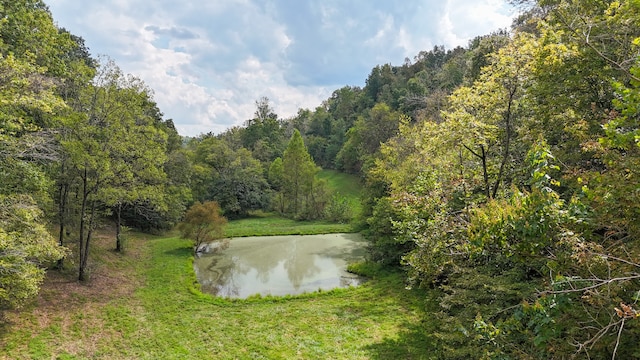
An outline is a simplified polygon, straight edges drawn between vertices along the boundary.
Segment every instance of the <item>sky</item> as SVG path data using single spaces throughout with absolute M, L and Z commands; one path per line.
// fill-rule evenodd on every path
M 294 116 L 300 108 L 315 109 L 336 90 L 344 86 L 363 86 L 373 67 L 384 64 L 401 65 L 406 58 L 412 59 L 420 52 L 442 44 L 448 49 L 458 46 L 466 46 L 473 37 L 509 27 L 516 11 L 500 0 L 210 0 L 45 0 L 57 24 L 83 39 L 93 56 L 105 55 L 113 59 L 124 72 L 139 77 L 154 91 L 154 99 L 167 120 L 172 118 L 180 135 L 193 136 L 208 132 L 219 133 L 254 117 L 256 101 L 266 96 L 281 119 Z

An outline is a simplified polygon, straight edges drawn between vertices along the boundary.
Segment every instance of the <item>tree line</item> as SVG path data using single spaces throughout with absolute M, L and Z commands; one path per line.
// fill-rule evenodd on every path
M 356 221 L 370 243 L 369 260 L 404 272 L 408 286 L 425 288 L 432 313 L 428 336 L 442 358 L 561 358 L 575 355 L 596 358 L 637 358 L 639 279 L 640 132 L 638 106 L 640 99 L 640 6 L 636 0 L 595 2 L 512 0 L 521 11 L 512 28 L 473 38 L 467 46 L 448 50 L 439 45 L 397 66 L 386 64 L 373 67 L 364 87 L 344 86 L 314 109 L 301 109 L 292 118 L 278 118 L 266 97 L 256 101 L 255 117 L 222 133 L 181 138 L 153 101 L 152 92 L 139 79 L 122 73 L 110 59 L 93 59 L 81 38 L 55 26 L 44 2 L 23 0 L 2 3 L 0 78 L 0 216 L 2 307 L 13 306 L 33 296 L 42 277 L 42 265 L 62 257 L 72 243 L 80 278 L 84 277 L 94 231 L 104 220 L 152 231 L 173 228 L 191 204 L 215 201 L 222 216 L 233 218 L 247 216 L 252 210 L 269 210 L 297 219 L 351 220 L 340 201 L 316 175 L 321 167 L 356 174 L 363 180 L 363 215 Z M 120 250 L 122 235 L 117 229 L 114 244 Z M 47 224 L 56 224 L 55 238 L 47 230 Z M 29 274 L 29 281 L 17 280 L 17 273 Z

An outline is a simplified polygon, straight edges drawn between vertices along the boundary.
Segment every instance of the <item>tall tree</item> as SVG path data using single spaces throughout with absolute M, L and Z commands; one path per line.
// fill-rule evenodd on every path
M 23 59 L 45 70 L 46 74 L 57 77 L 61 77 L 67 72 L 68 60 L 65 55 L 77 46 L 67 32 L 59 30 L 53 20 L 48 8 L 42 0 L 3 0 L 0 3 L 0 16 L 3 20 L 0 24 L 0 52 L 4 55 L 12 54 L 16 57 Z
M 268 183 L 264 176 L 262 165 L 258 160 L 252 157 L 251 152 L 243 148 L 233 153 L 233 159 L 228 166 L 218 172 L 212 184 L 212 199 L 218 201 L 223 210 L 225 215 L 230 218 L 244 217 L 248 215 L 249 211 L 267 208 L 269 199 Z
M 268 192 L 269 188 L 262 165 L 258 160 L 254 158 L 249 150 L 242 148 L 233 150 L 225 140 L 215 137 L 207 137 L 199 141 L 194 142 L 193 156 L 194 182 L 194 195 L 198 201 L 206 201 L 213 200 L 218 202 L 227 217 L 239 217 L 246 216 L 250 210 L 266 208 L 268 203 Z
M 283 163 L 282 158 L 278 157 L 272 163 L 269 168 L 268 173 L 268 180 L 272 188 L 275 192 L 274 197 L 275 195 L 274 201 L 275 207 L 279 213 L 284 214 L 285 210 L 285 197 L 283 189 L 284 183 L 284 167 Z
M 1 1 L 0 7 L 0 82 L 0 309 L 19 306 L 36 294 L 44 277 L 44 270 L 49 263 L 63 257 L 67 251 L 58 245 L 49 233 L 43 210 L 48 208 L 51 198 L 49 191 L 50 181 L 45 170 L 47 166 L 60 157 L 50 131 L 44 127 L 65 111 L 66 106 L 56 93 L 57 80 L 54 76 L 61 62 L 57 57 L 69 44 L 61 38 L 44 4 L 39 1 Z
M 122 103 L 122 113 L 112 115 L 120 117 L 112 125 L 112 137 L 124 140 L 120 146 L 113 148 L 110 157 L 111 164 L 121 164 L 116 176 L 101 190 L 99 196 L 107 207 L 111 208 L 115 216 L 116 234 L 116 251 L 123 251 L 121 231 L 122 223 L 122 212 L 124 207 L 136 204 L 140 207 L 144 206 L 161 209 L 166 206 L 164 202 L 165 183 L 166 175 L 163 168 L 166 158 L 166 145 L 167 137 L 166 133 L 157 128 L 152 118 L 145 114 L 145 108 L 148 104 L 149 90 L 137 79 L 131 78 L 125 88 L 121 89 L 122 97 L 117 100 Z
M 523 122 L 521 101 L 528 76 L 531 69 L 533 43 L 522 36 L 496 53 L 490 66 L 485 67 L 483 72 L 473 86 L 459 88 L 452 95 L 450 99 L 451 110 L 443 114 L 453 133 L 452 145 L 460 147 L 457 151 L 462 154 L 459 161 L 470 161 L 469 166 L 460 165 L 472 171 L 476 168 L 480 179 L 472 173 L 466 177 L 469 181 L 471 190 L 480 189 L 487 199 L 495 198 L 504 182 L 514 177 L 514 170 L 511 165 L 523 162 L 514 157 L 522 156 L 522 150 L 518 156 L 516 144 L 518 130 Z
M 323 185 L 317 181 L 316 176 L 319 170 L 311 158 L 309 154 L 299 131 L 295 130 L 288 144 L 283 156 L 282 161 L 283 176 L 282 181 L 282 190 L 286 198 L 289 202 L 288 213 L 295 217 L 318 217 L 322 213 L 317 209 L 324 199 L 322 199 Z
M 42 209 L 50 200 L 48 192 L 50 183 L 43 166 L 57 159 L 58 154 L 53 143 L 51 135 L 32 122 L 32 116 L 36 114 L 42 117 L 52 117 L 64 109 L 64 104 L 54 93 L 53 81 L 44 75 L 42 69 L 16 59 L 11 55 L 4 57 L 0 55 L 0 72 L 4 75 L 0 87 L 0 168 L 0 309 L 19 306 L 36 294 L 44 277 L 44 269 L 50 261 L 61 259 L 65 254 L 64 248 L 58 245 L 48 232 Z
M 156 191 L 149 190 L 148 186 L 158 185 L 164 177 L 162 168 L 166 135 L 150 125 L 150 120 L 144 113 L 148 99 L 147 89 L 138 79 L 125 76 L 112 61 L 107 60 L 102 63 L 97 76 L 92 85 L 83 89 L 76 108 L 83 111 L 70 114 L 63 125 L 66 130 L 62 132 L 60 141 L 68 160 L 67 175 L 72 175 L 77 182 L 74 188 L 78 193 L 78 239 L 79 247 L 78 276 L 80 280 L 85 280 L 93 233 L 101 214 L 106 210 L 105 206 L 113 206 L 118 212 L 123 204 L 145 196 L 150 200 Z
M 359 117 L 352 128 L 347 131 L 347 139 L 337 156 L 336 161 L 340 168 L 348 172 L 359 172 L 365 163 L 372 160 L 382 144 L 397 133 L 400 119 L 400 112 L 392 111 L 389 106 L 384 103 L 378 103 L 363 116 Z
M 277 115 L 272 108 L 267 97 L 263 97 L 256 102 L 256 109 L 254 119 L 247 120 L 245 129 L 242 133 L 243 146 L 252 151 L 254 157 L 267 164 L 277 157 L 281 155 L 284 144 L 284 128 L 280 126 Z

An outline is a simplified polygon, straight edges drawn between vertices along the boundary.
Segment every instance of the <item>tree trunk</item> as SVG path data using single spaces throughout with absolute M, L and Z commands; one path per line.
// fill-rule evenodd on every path
M 513 89 L 510 89 L 509 96 L 509 100 L 507 109 L 504 114 L 505 124 L 505 138 L 503 156 L 499 170 L 493 189 L 493 197 L 496 197 L 504 173 L 504 169 L 510 153 L 511 129 L 512 106 L 515 95 L 518 86 L 514 86 Z
M 470 214 L 468 200 L 468 193 L 466 181 L 464 175 L 464 166 L 463 159 L 462 148 L 459 148 L 459 153 L 460 173 L 460 177 L 463 187 L 464 201 L 465 213 L 467 217 L 467 220 L 470 219 Z
M 85 240 L 84 249 L 80 266 L 81 272 L 79 272 L 79 280 L 84 281 L 88 280 L 86 273 L 86 269 L 88 262 L 90 246 L 92 236 L 92 232 L 94 227 L 95 211 L 95 201 L 91 201 L 91 210 L 90 212 L 87 233 Z
M 480 145 L 481 153 L 479 154 L 466 145 L 461 145 L 475 156 L 481 160 L 482 164 L 483 177 L 484 185 L 484 191 L 487 199 L 491 199 L 491 195 L 488 170 L 487 165 L 487 158 L 486 151 L 484 145 Z
M 64 246 L 65 224 L 65 212 L 66 212 L 69 187 L 69 184 L 61 184 L 59 188 L 59 206 L 58 208 L 59 214 L 58 218 L 59 222 L 59 237 L 58 241 L 60 246 Z M 60 270 L 64 267 L 64 257 L 58 260 L 56 267 Z
M 123 250 L 121 235 L 121 217 L 122 203 L 118 202 L 115 209 L 116 213 L 116 251 L 118 252 L 122 252 Z
M 485 189 L 485 193 L 487 197 L 487 199 L 491 199 L 489 178 L 487 166 L 487 160 L 486 153 L 485 149 L 483 145 L 481 145 L 481 157 L 483 172 L 484 185 Z
M 88 196 L 87 185 L 87 172 L 85 168 L 84 173 L 82 180 L 83 182 L 83 190 L 82 195 L 83 195 L 80 214 L 79 237 L 79 256 L 78 281 L 85 281 L 85 266 L 86 264 L 84 260 L 84 233 L 85 221 L 86 205 Z

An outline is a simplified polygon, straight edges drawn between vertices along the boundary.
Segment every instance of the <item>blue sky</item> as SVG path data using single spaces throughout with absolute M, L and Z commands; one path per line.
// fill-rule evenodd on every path
M 510 25 L 515 12 L 501 0 L 407 0 L 400 1 L 360 0 L 179 0 L 46 0 L 57 24 L 84 38 L 93 56 L 106 55 L 114 59 L 124 72 L 140 77 L 155 92 L 154 97 L 165 117 L 173 119 L 180 134 L 192 136 L 211 131 L 217 134 L 254 116 L 255 101 L 266 95 L 279 116 L 285 118 L 295 115 L 299 108 L 315 108 L 335 90 L 346 85 L 362 86 L 373 67 L 380 64 L 401 65 L 406 57 L 411 59 L 422 50 L 430 50 L 436 45 L 444 45 L 448 48 L 467 45 L 470 39 Z

